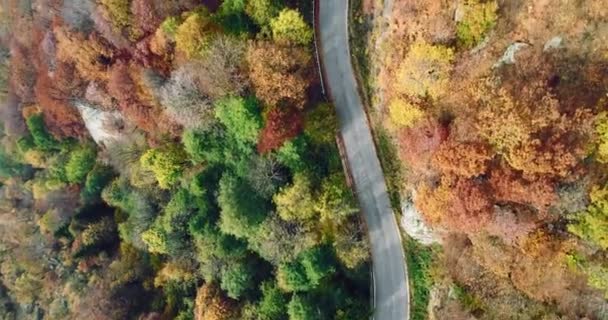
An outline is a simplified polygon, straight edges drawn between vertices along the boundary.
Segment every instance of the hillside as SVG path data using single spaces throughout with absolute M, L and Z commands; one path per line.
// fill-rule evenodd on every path
M 436 243 L 429 247 L 407 240 L 406 249 L 413 280 L 413 319 L 606 319 L 608 284 L 607 140 L 608 47 L 605 40 L 608 35 L 608 1 L 407 1 L 355 1 L 351 28 L 357 63 L 365 93 L 369 95 L 370 110 L 395 209 L 403 214 L 402 223 L 411 236 L 427 244 Z

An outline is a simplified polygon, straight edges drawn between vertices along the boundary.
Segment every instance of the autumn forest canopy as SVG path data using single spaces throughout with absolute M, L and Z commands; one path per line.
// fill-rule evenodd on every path
M 2 3 L 0 39 L 2 95 L 0 138 L 0 319 L 366 319 L 370 313 L 369 251 L 356 200 L 346 182 L 335 139 L 337 123 L 333 107 L 323 99 L 313 57 L 312 7 L 310 1 L 253 0 L 200 1 L 112 0 L 10 0 Z
M 441 1 L 396 1 L 388 14 L 372 1 L 360 1 L 354 26 L 367 40 L 352 40 L 363 83 L 370 98 L 372 121 L 378 136 L 380 155 L 395 208 L 403 215 L 402 224 L 412 237 L 426 243 L 436 243 L 428 247 L 406 244 L 413 285 L 413 319 L 606 319 L 608 291 L 608 182 L 607 178 L 608 112 L 608 48 L 605 41 L 608 14 L 606 1 L 510 1 L 476 0 L 440 2 Z

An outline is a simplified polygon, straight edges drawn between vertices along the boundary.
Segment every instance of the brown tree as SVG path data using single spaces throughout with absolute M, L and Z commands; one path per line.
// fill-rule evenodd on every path
M 492 154 L 490 148 L 485 144 L 474 142 L 455 142 L 451 141 L 441 145 L 437 151 L 433 159 L 433 164 L 440 170 L 447 173 L 451 173 L 466 177 L 474 177 L 482 174 L 486 172 L 489 162 L 492 158 Z
M 34 90 L 37 101 L 44 115 L 45 124 L 51 133 L 58 137 L 81 137 L 85 135 L 87 131 L 78 111 L 72 104 L 83 92 L 83 83 L 71 64 L 61 62 L 57 66 L 54 73 L 50 74 L 45 68 L 39 72 Z
M 302 47 L 280 46 L 269 42 L 261 41 L 259 42 L 252 42 L 247 52 L 246 59 L 249 65 L 250 77 L 257 96 L 266 104 L 270 106 L 275 106 L 282 104 L 296 106 L 300 108 L 304 106 L 306 91 L 309 85 L 309 80 L 311 76 L 311 64 L 312 60 L 310 54 Z
M 89 81 L 104 81 L 108 79 L 108 68 L 113 62 L 115 55 L 111 46 L 100 36 L 94 32 L 86 36 L 84 34 L 68 31 L 61 24 L 56 24 L 53 29 L 57 42 L 57 56 L 58 60 L 66 62 L 73 62 L 76 68 L 82 77 Z
M 284 142 L 298 135 L 303 129 L 303 117 L 300 111 L 295 109 L 291 109 L 273 108 L 269 113 L 267 117 L 265 127 L 263 128 L 259 139 L 257 148 L 260 153 L 266 153 L 282 146 Z
M 195 302 L 195 308 L 194 312 L 195 320 L 227 320 L 236 318 L 237 314 L 237 307 L 236 302 L 224 296 L 218 287 L 213 284 L 205 284 L 198 290 Z
M 431 162 L 435 153 L 443 142 L 446 140 L 449 134 L 448 128 L 435 119 L 426 119 L 418 122 L 414 127 L 400 130 L 397 137 L 399 144 L 400 156 L 412 169 L 423 173 L 429 171 Z
M 131 14 L 133 27 L 134 28 L 139 30 L 133 32 L 139 34 L 149 34 L 155 31 L 162 21 L 162 19 L 157 10 L 154 1 L 146 0 L 132 0 L 130 10 Z
M 519 203 L 529 205 L 542 214 L 546 213 L 548 209 L 558 198 L 554 188 L 554 184 L 548 177 L 530 176 L 524 176 L 520 173 L 513 170 L 503 165 L 503 166 L 492 171 L 490 175 L 490 183 L 494 191 L 494 195 L 498 201 Z
M 493 201 L 491 193 L 491 188 L 485 182 L 477 180 L 471 180 L 453 176 L 444 176 L 435 188 L 425 185 L 420 188 L 415 202 L 428 222 L 434 225 L 443 227 L 449 230 L 459 232 L 478 232 L 491 220 L 493 213 Z

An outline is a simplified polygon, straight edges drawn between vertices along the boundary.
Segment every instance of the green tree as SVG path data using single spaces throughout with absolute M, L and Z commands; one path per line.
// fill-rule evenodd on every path
M 224 147 L 223 142 L 225 138 L 223 133 L 219 128 L 213 127 L 205 130 L 197 130 L 189 129 L 185 131 L 182 137 L 182 142 L 184 146 L 184 149 L 194 163 L 205 163 L 214 164 L 225 163 L 226 159 L 224 155 Z
M 321 218 L 340 223 L 345 219 L 358 211 L 356 204 L 356 201 L 352 192 L 345 183 L 345 176 L 341 173 L 337 173 L 332 175 L 322 182 L 321 192 L 315 208 L 320 214 Z
M 603 249 L 608 249 L 608 185 L 601 188 L 595 187 L 590 194 L 591 203 L 585 211 L 578 213 L 572 222 L 568 225 L 568 230 L 574 234 L 593 243 Z
M 81 192 L 81 197 L 85 203 L 93 203 L 102 199 L 100 197 L 103 190 L 111 181 L 114 176 L 114 174 L 111 168 L 104 165 L 98 164 L 87 174 L 84 186 Z
M 90 224 L 85 228 L 81 234 L 82 239 L 82 243 L 86 246 L 98 246 L 110 243 L 114 241 L 116 236 L 116 227 L 111 217 L 103 217 L 100 221 Z
M 267 214 L 267 205 L 248 185 L 238 178 L 230 174 L 224 174 L 221 179 L 219 185 L 218 204 L 221 210 L 220 221 L 219 225 L 223 232 L 233 235 L 238 238 L 246 238 L 253 235 L 259 224 L 263 221 Z
M 304 20 L 302 16 L 297 10 L 291 9 L 285 9 L 280 12 L 278 17 L 274 18 L 270 21 L 270 25 L 275 41 L 296 44 L 303 45 L 307 45 L 313 40 L 313 31 Z
M 318 286 L 323 278 L 328 277 L 336 271 L 335 266 L 335 262 L 332 251 L 326 246 L 317 246 L 302 253 L 299 259 L 306 272 L 306 275 L 310 282 L 314 286 Z
M 305 133 L 311 140 L 314 144 L 331 144 L 335 143 L 336 134 L 338 130 L 338 124 L 334 106 L 328 103 L 322 103 L 306 114 L 305 123 Z
M 496 23 L 498 5 L 495 0 L 486 1 L 472 0 L 467 0 L 462 8 L 463 12 L 463 16 L 456 27 L 458 42 L 465 47 L 471 47 L 482 41 L 487 32 L 493 28 Z
M 228 296 L 234 299 L 238 299 L 245 293 L 255 287 L 255 283 L 253 273 L 255 271 L 254 267 L 250 265 L 245 261 L 240 260 L 223 270 L 221 276 L 221 288 L 226 291 Z
M 279 193 L 276 194 L 273 199 L 277 209 L 277 212 L 281 218 L 287 221 L 297 220 L 302 221 L 308 220 L 314 218 L 316 214 L 315 207 L 315 200 L 312 193 L 310 180 L 305 174 L 296 174 L 293 179 L 293 184 L 287 187 L 282 188 Z
M 282 289 L 289 292 L 295 292 L 306 291 L 310 290 L 313 286 L 307 276 L 306 270 L 302 264 L 297 260 L 285 263 L 279 265 L 276 276 L 278 285 Z
M 73 183 L 79 183 L 84 182 L 86 178 L 88 173 L 92 170 L 95 165 L 96 161 L 96 150 L 91 146 L 84 146 L 75 150 L 70 153 L 68 161 L 65 168 L 68 182 Z
M 54 137 L 50 135 L 46 129 L 44 122 L 43 115 L 40 113 L 29 116 L 26 120 L 26 124 L 32 136 L 35 145 L 42 150 L 47 151 L 59 148 L 59 143 Z
M 301 295 L 295 294 L 292 298 L 287 307 L 290 320 L 314 320 L 319 319 L 319 315 L 318 308 L 314 304 L 309 297 Z
M 290 169 L 294 173 L 303 173 L 307 168 L 307 164 L 305 158 L 307 153 L 308 145 L 304 137 L 300 136 L 294 139 L 287 141 L 277 150 L 276 155 L 278 161 L 283 165 Z
M 261 130 L 263 123 L 257 101 L 254 98 L 229 97 L 219 100 L 215 105 L 215 114 L 218 120 L 225 126 L 228 133 L 233 138 L 239 149 L 244 150 L 249 149 L 257 143 L 260 130 Z
M 144 153 L 140 159 L 141 166 L 146 170 L 153 172 L 161 188 L 168 189 L 176 183 L 181 177 L 185 160 L 185 156 L 183 151 L 177 147 L 173 146 L 162 149 L 150 149 Z
M 147 246 L 147 250 L 151 253 L 164 254 L 168 254 L 169 252 L 167 241 L 167 236 L 165 232 L 160 225 L 156 224 L 153 227 L 145 231 L 140 237 Z
M 274 320 L 285 319 L 287 314 L 286 313 L 287 309 L 286 308 L 288 301 L 286 295 L 272 282 L 268 281 L 263 283 L 260 288 L 262 292 L 262 297 L 259 303 L 258 308 L 258 316 L 260 320 Z
M 264 26 L 269 24 L 272 18 L 278 15 L 281 6 L 280 1 L 276 0 L 249 0 L 245 8 L 246 13 L 260 26 Z

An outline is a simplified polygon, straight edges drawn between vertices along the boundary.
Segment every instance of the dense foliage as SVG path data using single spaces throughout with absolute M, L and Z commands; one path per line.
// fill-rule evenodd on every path
M 335 140 L 337 124 L 333 106 L 318 100 L 320 95 L 311 53 L 312 27 L 298 2 L 267 0 L 185 1 L 137 0 L 38 0 L 7 3 L 0 11 L 3 21 L 17 32 L 0 29 L 0 82 L 6 82 L 7 90 L 1 90 L 0 167 L 0 319 L 263 319 L 367 319 L 369 312 L 369 249 L 354 197 L 345 180 Z

